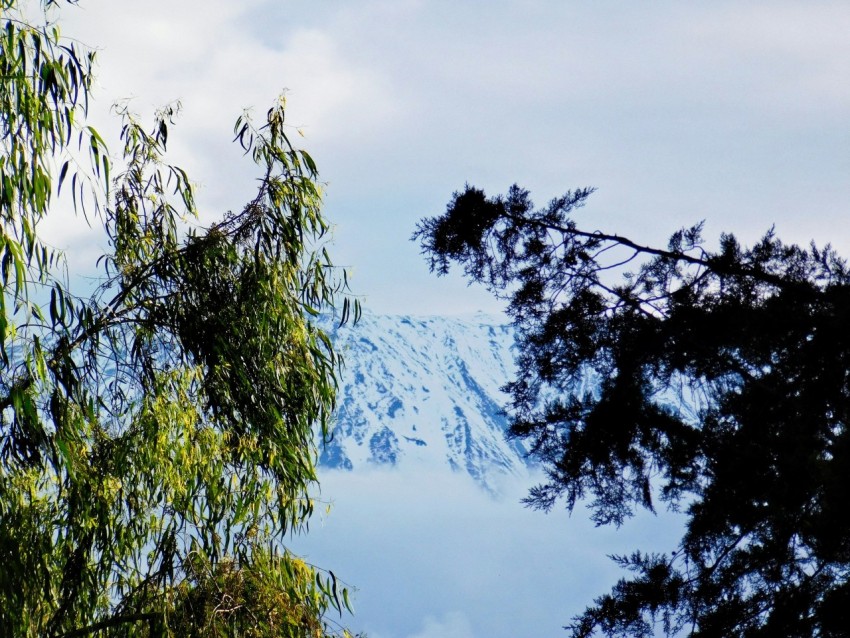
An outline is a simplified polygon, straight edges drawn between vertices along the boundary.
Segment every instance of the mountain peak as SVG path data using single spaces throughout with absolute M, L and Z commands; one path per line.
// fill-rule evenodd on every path
M 337 349 L 346 361 L 341 379 L 338 411 L 332 439 L 321 448 L 320 466 L 350 470 L 368 466 L 447 466 L 457 472 L 465 473 L 486 489 L 494 492 L 504 475 L 522 475 L 528 471 L 524 446 L 504 439 L 507 419 L 502 409 L 508 398 L 500 389 L 513 377 L 513 330 L 504 318 L 483 313 L 459 317 L 364 314 L 359 323 L 330 329 Z

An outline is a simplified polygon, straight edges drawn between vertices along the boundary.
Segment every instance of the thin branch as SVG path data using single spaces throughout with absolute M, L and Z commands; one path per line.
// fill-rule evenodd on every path
M 696 265 L 703 266 L 719 274 L 748 277 L 773 285 L 784 290 L 792 287 L 799 288 L 798 282 L 791 281 L 781 276 L 766 272 L 759 269 L 750 269 L 725 263 L 716 258 L 698 258 L 683 252 L 677 252 L 655 248 L 637 243 L 623 236 L 605 233 L 598 231 L 589 232 L 557 225 L 520 216 L 504 213 L 504 217 L 520 225 L 533 225 L 555 230 L 571 236 L 612 242 L 616 244 L 631 248 L 641 253 Z

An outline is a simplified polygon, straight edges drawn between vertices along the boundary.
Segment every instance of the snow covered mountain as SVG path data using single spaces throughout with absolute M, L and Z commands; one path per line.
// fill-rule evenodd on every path
M 467 474 L 489 491 L 497 492 L 504 476 L 525 476 L 530 466 L 522 441 L 506 441 L 504 433 L 508 423 L 502 410 L 509 398 L 499 389 L 514 377 L 514 330 L 504 319 L 480 313 L 466 318 L 436 317 L 384 316 L 365 313 L 357 324 L 328 329 L 345 361 L 333 439 L 320 448 L 319 466 L 348 470 L 368 467 L 424 465 L 429 468 L 445 467 Z M 672 381 L 658 388 L 655 398 L 660 407 L 698 423 L 699 413 L 707 404 L 706 397 L 683 382 Z M 599 378 L 592 372 L 579 382 L 575 390 L 578 395 L 598 392 Z
M 501 410 L 508 398 L 500 389 L 513 375 L 513 332 L 505 321 L 482 313 L 466 318 L 386 316 L 365 313 L 359 323 L 329 330 L 346 362 L 341 382 L 337 419 L 332 440 L 320 449 L 320 466 L 350 470 L 373 465 L 446 467 L 466 473 L 488 490 L 494 490 L 503 475 L 524 475 L 528 468 L 522 443 L 505 441 L 504 432 L 508 422 Z

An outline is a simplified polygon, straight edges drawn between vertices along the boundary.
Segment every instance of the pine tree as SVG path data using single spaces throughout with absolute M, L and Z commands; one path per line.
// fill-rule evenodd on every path
M 505 301 L 518 332 L 518 374 L 509 386 L 510 436 L 525 440 L 548 477 L 527 496 L 528 505 L 548 511 L 561 500 L 570 508 L 587 503 L 597 524 L 620 524 L 639 507 L 653 510 L 659 502 L 686 512 L 687 526 L 675 553 L 636 553 L 615 558 L 630 574 L 597 600 L 569 626 L 574 637 L 613 636 L 787 637 L 850 636 L 850 517 L 846 514 L 850 467 L 850 271 L 832 249 L 783 244 L 771 231 L 751 248 L 742 247 L 733 235 L 722 235 L 717 249 L 706 248 L 699 225 L 675 232 L 664 249 L 645 246 L 618 235 L 580 229 L 573 214 L 588 201 L 593 189 L 571 191 L 537 210 L 527 192 L 514 185 L 505 196 L 491 197 L 470 186 L 454 196 L 443 215 L 422 220 L 415 234 L 436 273 L 445 274 L 453 263 Z M 573 388 L 588 373 L 599 377 L 598 393 L 577 397 Z

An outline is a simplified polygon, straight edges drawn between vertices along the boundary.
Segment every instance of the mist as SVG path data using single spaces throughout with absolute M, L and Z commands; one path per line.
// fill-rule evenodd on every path
M 562 506 L 547 514 L 525 508 L 519 501 L 536 479 L 507 479 L 498 496 L 484 491 L 463 474 L 426 468 L 397 470 L 375 469 L 355 472 L 323 471 L 316 509 L 321 512 L 312 518 L 308 533 L 294 538 L 290 547 L 312 564 L 333 569 L 336 576 L 357 589 L 352 599 L 356 614 L 340 622 L 373 638 L 451 638 L 537 636 L 566 636 L 563 626 L 624 575 L 607 555 L 630 553 L 634 550 L 672 552 L 681 536 L 682 520 L 673 514 L 641 512 L 618 530 L 612 527 L 595 528 L 584 507 L 577 507 L 571 516 Z

